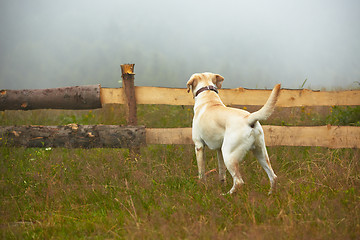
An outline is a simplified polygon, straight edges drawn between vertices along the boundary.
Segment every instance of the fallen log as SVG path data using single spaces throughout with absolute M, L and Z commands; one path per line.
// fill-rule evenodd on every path
M 54 147 L 77 148 L 126 148 L 143 146 L 146 144 L 145 131 L 145 127 L 141 126 L 129 126 L 107 125 L 84 125 L 71 124 L 64 126 L 0 126 L 0 145 L 3 146 L 30 147 Z
M 8 90 L 0 90 L 0 110 L 22 110 L 45 109 L 93 109 L 102 107 L 100 97 L 100 85 L 90 85 L 88 86 L 80 86 L 59 88 L 43 89 Z

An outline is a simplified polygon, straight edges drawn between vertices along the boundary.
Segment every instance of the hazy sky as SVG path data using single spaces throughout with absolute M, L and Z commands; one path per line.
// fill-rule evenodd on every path
M 344 89 L 359 87 L 360 77 L 360 0 L 354 0 L 218 0 L 183 0 L 179 1 L 163 0 L 138 0 L 126 1 L 104 0 L 64 0 L 60 1 L 40 0 L 0 0 L 0 89 L 44 88 L 92 84 L 100 83 L 103 87 L 118 87 L 120 78 L 120 63 L 135 63 L 136 85 L 143 86 L 184 87 L 188 79 L 193 73 L 208 71 L 219 73 L 225 77 L 224 87 L 271 88 L 278 82 L 287 88 L 298 88 L 307 80 L 305 87 L 315 89 L 324 87 L 330 89 L 339 87 Z

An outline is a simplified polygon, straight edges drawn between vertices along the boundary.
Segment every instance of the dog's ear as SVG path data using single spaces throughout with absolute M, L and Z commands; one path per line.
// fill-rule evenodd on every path
M 222 84 L 224 80 L 224 77 L 220 76 L 222 75 L 216 74 L 215 75 L 215 79 L 214 77 L 213 82 L 217 87 L 219 90 L 222 86 Z
M 191 89 L 190 90 L 190 86 L 192 86 L 193 80 L 193 78 L 190 78 L 187 83 L 187 92 L 189 93 Z
M 189 93 L 192 87 L 193 90 L 196 86 L 197 84 L 197 77 L 194 73 L 194 76 L 193 74 L 189 80 L 188 79 L 187 86 L 187 92 Z

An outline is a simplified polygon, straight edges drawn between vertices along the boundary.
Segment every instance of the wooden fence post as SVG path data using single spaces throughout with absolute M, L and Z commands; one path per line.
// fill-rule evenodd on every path
M 137 110 L 135 94 L 134 75 L 135 77 L 134 69 L 134 65 L 136 64 L 124 64 L 119 66 L 121 66 L 122 77 L 123 81 L 123 87 L 125 95 L 125 101 L 126 101 L 125 105 L 127 116 L 127 121 L 128 125 L 132 126 L 136 126 L 137 124 Z M 139 154 L 140 156 L 140 148 L 138 147 L 132 147 L 134 148 L 129 148 L 129 152 L 130 156 L 131 159 L 135 159 Z
M 136 111 L 137 111 L 135 95 L 134 78 L 134 65 L 136 64 L 122 64 L 121 67 L 123 83 L 123 88 L 124 90 L 126 103 L 125 104 L 127 115 L 127 121 L 129 125 L 137 125 L 137 115 Z

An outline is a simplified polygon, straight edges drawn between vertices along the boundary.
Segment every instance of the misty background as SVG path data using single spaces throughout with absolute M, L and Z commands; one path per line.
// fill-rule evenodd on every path
M 283 88 L 300 88 L 306 78 L 305 88 L 315 89 L 326 88 L 326 90 L 359 88 L 360 78 L 360 1 L 356 0 L 254 0 L 250 1 L 236 0 L 183 0 L 179 1 L 161 0 L 148 1 L 144 0 L 120 1 L 112 0 L 65 0 L 59 1 L 37 0 L 0 0 L 0 89 L 46 88 L 93 84 L 99 83 L 104 87 L 121 87 L 120 64 L 135 63 L 135 85 L 140 86 L 185 87 L 187 81 L 193 73 L 208 71 L 218 73 L 225 77 L 224 87 L 271 88 L 277 83 L 282 83 Z

